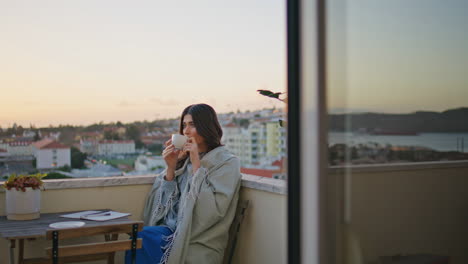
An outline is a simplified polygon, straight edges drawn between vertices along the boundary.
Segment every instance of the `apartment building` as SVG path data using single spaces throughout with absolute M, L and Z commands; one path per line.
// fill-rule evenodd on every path
M 261 159 L 266 155 L 267 151 L 267 144 L 266 146 L 267 139 L 267 135 L 264 123 L 260 123 L 254 122 L 256 123 L 251 123 L 247 129 L 247 133 L 249 136 L 249 142 L 247 142 L 251 145 L 247 147 L 251 150 L 251 161 L 247 164 L 257 164 L 261 163 Z
M 252 165 L 271 164 L 273 161 L 278 160 L 285 156 L 286 152 L 285 136 L 285 129 L 279 125 L 279 121 L 272 121 L 268 119 L 265 119 L 260 122 L 252 122 L 247 128 L 243 128 L 233 123 L 229 123 L 223 127 L 224 134 L 222 141 L 225 146 L 234 154 L 238 156 L 243 166 Z
M 240 159 L 241 164 L 252 164 L 251 141 L 251 136 L 248 130 L 243 129 L 239 126 L 233 123 L 230 123 L 223 127 L 223 134 L 222 143 L 235 155 Z
M 70 147 L 64 145 L 52 139 L 43 139 L 32 144 L 34 155 L 36 159 L 36 169 L 51 169 L 64 166 L 66 165 L 71 166 L 71 152 Z
M 107 155 L 124 154 L 128 154 L 135 153 L 135 142 L 132 140 L 104 140 L 99 142 L 97 149 L 97 154 L 100 155 Z
M 80 139 L 80 151 L 87 154 L 93 155 L 98 153 L 98 148 L 99 142 L 98 140 L 86 139 Z
M 9 144 L 4 142 L 0 142 L 0 149 L 2 149 L 6 151 L 7 153 L 8 147 Z
M 33 150 L 31 145 L 33 141 L 12 141 L 14 142 L 9 142 L 7 145 L 7 149 L 6 149 L 10 156 L 32 156 L 33 154 Z
M 266 156 L 273 156 L 284 157 L 286 154 L 286 129 L 280 125 L 279 121 L 270 121 L 265 123 L 266 131 Z
M 9 155 L 6 149 L 0 148 L 0 162 L 5 162 L 6 160 L 9 156 Z

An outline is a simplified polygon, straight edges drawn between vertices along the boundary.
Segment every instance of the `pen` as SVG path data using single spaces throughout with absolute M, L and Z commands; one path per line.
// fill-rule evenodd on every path
M 109 212 L 108 213 L 98 214 L 92 215 L 95 216 L 108 216 L 112 214 Z
M 96 213 L 88 214 L 81 217 L 97 216 L 107 216 L 111 215 L 111 212 L 98 212 L 100 213 Z

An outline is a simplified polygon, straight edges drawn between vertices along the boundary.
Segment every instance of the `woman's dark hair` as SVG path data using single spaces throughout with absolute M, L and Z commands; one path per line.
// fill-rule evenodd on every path
M 210 106 L 206 104 L 195 104 L 187 107 L 183 110 L 180 121 L 180 125 L 179 130 L 180 134 L 183 134 L 183 122 L 185 115 L 190 114 L 192 117 L 193 122 L 198 134 L 203 137 L 207 145 L 209 151 L 221 145 L 221 140 L 223 133 L 216 114 L 215 110 Z

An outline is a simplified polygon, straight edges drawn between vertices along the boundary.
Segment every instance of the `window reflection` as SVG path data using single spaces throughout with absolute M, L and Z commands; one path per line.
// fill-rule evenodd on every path
M 465 69 L 468 58 L 468 34 L 465 29 L 468 22 L 468 2 L 456 0 L 443 1 L 425 0 L 377 0 L 343 1 L 328 1 L 328 85 L 328 111 L 329 117 L 328 146 L 329 176 L 336 185 L 332 186 L 336 203 L 337 232 L 335 254 L 338 263 L 467 263 L 466 239 L 457 233 L 467 233 L 465 211 L 468 198 L 466 193 L 468 166 L 468 100 L 468 76 Z
M 468 20 L 465 15 L 468 5 L 467 1 L 377 1 L 368 0 L 357 3 L 350 1 L 340 1 L 330 4 L 331 14 L 338 21 L 330 21 L 330 61 L 332 78 L 330 78 L 329 120 L 330 130 L 329 137 L 330 165 L 338 165 L 346 163 L 363 164 L 458 160 L 468 160 L 468 105 L 466 101 L 468 97 L 468 75 L 463 73 L 468 56 L 468 37 L 465 30 Z

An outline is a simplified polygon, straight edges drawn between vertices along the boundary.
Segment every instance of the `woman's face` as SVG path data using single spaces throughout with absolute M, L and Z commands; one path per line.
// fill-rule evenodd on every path
M 195 138 L 196 144 L 200 146 L 204 146 L 205 142 L 204 138 L 198 134 L 191 115 L 190 114 L 186 114 L 183 119 L 182 128 L 183 126 L 183 134 L 188 137 L 191 138 Z

